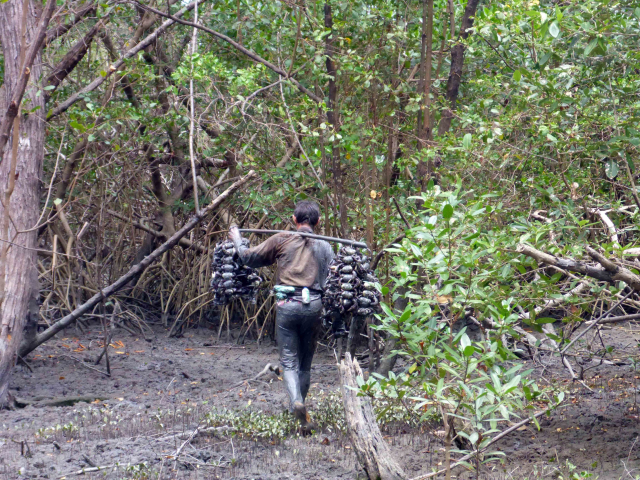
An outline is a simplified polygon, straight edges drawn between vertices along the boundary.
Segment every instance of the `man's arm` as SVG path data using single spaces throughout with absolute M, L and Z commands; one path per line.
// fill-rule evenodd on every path
M 280 239 L 278 235 L 269 238 L 261 244 L 252 248 L 245 247 L 242 243 L 242 237 L 237 227 L 232 225 L 229 232 L 229 237 L 233 242 L 237 252 L 243 264 L 253 268 L 258 268 L 270 265 L 276 262 L 277 258 L 278 247 L 280 243 Z
M 329 266 L 334 257 L 334 254 L 330 244 L 325 241 L 316 241 L 315 245 L 317 249 L 316 257 L 318 261 L 318 282 L 323 289 L 329 272 Z

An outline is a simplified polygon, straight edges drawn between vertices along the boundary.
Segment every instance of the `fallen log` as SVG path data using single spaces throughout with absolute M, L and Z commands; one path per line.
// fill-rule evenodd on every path
M 408 477 L 395 460 L 379 429 L 371 402 L 368 397 L 357 397 L 358 388 L 357 377 L 362 377 L 362 372 L 357 361 L 352 359 L 350 354 L 346 351 L 344 360 L 339 364 L 339 369 L 344 408 L 348 434 L 359 462 L 370 480 L 404 480 Z
M 37 407 L 42 407 L 49 406 L 53 407 L 72 406 L 78 403 L 92 403 L 98 400 L 108 400 L 110 397 L 102 395 L 82 395 L 77 396 L 54 398 L 47 399 L 38 397 L 32 400 L 16 398 L 15 403 L 20 409 L 30 405 Z
M 562 259 L 550 254 L 543 252 L 524 244 L 519 244 L 516 251 L 530 257 L 541 263 L 552 265 L 567 270 L 583 274 L 601 281 L 612 283 L 619 281 L 623 281 L 636 291 L 640 291 L 640 278 L 629 270 L 616 264 L 591 248 L 587 247 L 587 251 L 592 258 L 605 268 L 600 268 L 570 259 Z
M 112 284 L 98 292 L 86 302 L 39 334 L 29 343 L 21 347 L 19 354 L 23 358 L 44 342 L 69 326 L 85 313 L 89 312 L 102 300 L 114 294 L 127 285 L 131 279 L 142 273 L 156 260 L 179 243 L 181 239 L 197 226 L 208 214 L 215 210 L 228 198 L 243 185 L 256 176 L 252 169 L 248 174 L 241 178 L 230 186 L 206 207 L 196 214 L 179 230 L 160 246 Z

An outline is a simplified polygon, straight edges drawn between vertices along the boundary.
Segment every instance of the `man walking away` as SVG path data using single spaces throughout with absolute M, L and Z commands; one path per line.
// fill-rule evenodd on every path
M 277 271 L 275 292 L 278 299 L 276 314 L 276 334 L 281 363 L 284 369 L 284 380 L 290 399 L 290 409 L 301 423 L 303 431 L 308 432 L 313 428 L 304 404 L 310 385 L 310 370 L 321 322 L 322 292 L 328 273 L 329 265 L 333 257 L 333 251 L 327 242 L 300 236 L 293 232 L 276 234 L 258 246 L 251 248 L 244 247 L 241 243 L 241 235 L 236 226 L 232 226 L 229 233 L 241 260 L 244 264 L 253 268 L 263 267 L 277 263 Z M 296 205 L 293 218 L 298 232 L 312 233 L 320 218 L 319 206 L 314 202 L 302 201 Z

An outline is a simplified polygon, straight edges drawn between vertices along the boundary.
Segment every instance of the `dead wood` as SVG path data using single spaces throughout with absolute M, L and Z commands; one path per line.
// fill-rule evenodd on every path
M 570 259 L 562 259 L 550 254 L 543 252 L 524 244 L 519 244 L 517 248 L 517 252 L 528 256 L 539 262 L 586 275 L 601 281 L 612 283 L 618 281 L 623 281 L 636 291 L 640 291 L 640 278 L 629 270 L 616 264 L 591 248 L 585 247 L 590 256 L 605 268 L 600 268 Z
M 352 360 L 351 355 L 347 352 L 339 367 L 342 392 L 348 434 L 359 462 L 370 480 L 404 480 L 408 477 L 395 460 L 379 429 L 371 402 L 368 397 L 361 397 L 357 396 L 358 386 L 357 377 L 362 378 L 362 372 L 356 360 Z
M 97 472 L 100 471 L 105 470 L 116 467 L 116 465 L 112 464 L 113 465 L 102 466 L 96 467 L 84 468 L 78 471 L 77 471 L 58 477 L 62 480 L 69 476 L 84 475 L 87 473 Z
M 101 301 L 117 292 L 128 284 L 131 279 L 143 272 L 166 252 L 178 244 L 180 240 L 192 230 L 210 213 L 214 211 L 228 198 L 243 185 L 256 176 L 252 169 L 248 174 L 230 186 L 198 214 L 194 215 L 186 224 L 159 247 L 137 264 L 130 268 L 128 272 L 106 288 L 101 290 L 87 301 L 47 329 L 35 337 L 34 341 L 20 350 L 19 354 L 24 357 L 40 345 L 67 327 L 84 314 L 90 311 Z
M 99 21 L 89 30 L 85 36 L 76 42 L 58 64 L 54 68 L 45 81 L 46 85 L 54 88 L 46 92 L 45 96 L 46 102 L 54 91 L 84 57 L 88 50 L 95 36 L 103 27 L 108 20 L 106 18 Z
M 248 382 L 257 380 L 264 375 L 271 371 L 277 375 L 280 375 L 280 370 L 278 365 L 274 365 L 268 362 L 265 366 L 258 374 L 251 378 L 237 383 L 228 389 L 230 390 L 236 388 Z
M 37 407 L 42 407 L 49 406 L 53 407 L 72 406 L 78 403 L 91 403 L 97 400 L 107 400 L 111 397 L 105 396 L 92 395 L 88 396 L 78 396 L 62 397 L 47 399 L 38 398 L 31 400 L 16 398 L 15 402 L 18 407 L 23 408 L 30 405 Z
M 110 215 L 129 223 L 135 227 L 148 233 L 152 235 L 157 238 L 167 238 L 168 234 L 163 231 L 159 231 L 154 229 L 143 223 L 132 220 L 110 209 L 104 210 Z M 197 250 L 202 253 L 207 253 L 207 249 L 204 247 L 193 242 L 186 238 L 180 238 L 179 245 L 185 248 L 193 248 Z

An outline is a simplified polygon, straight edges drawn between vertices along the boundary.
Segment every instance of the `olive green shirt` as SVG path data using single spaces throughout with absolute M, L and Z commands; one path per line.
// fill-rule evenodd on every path
M 333 252 L 330 245 L 325 241 L 303 237 L 292 232 L 290 233 L 279 233 L 269 238 L 261 244 L 251 248 L 241 247 L 238 253 L 243 263 L 251 268 L 259 268 L 277 263 L 277 275 L 276 280 L 277 284 L 299 287 L 307 287 L 317 290 L 322 290 L 327 276 L 330 262 L 333 258 Z M 301 227 L 298 231 L 308 233 L 314 233 L 310 227 Z

